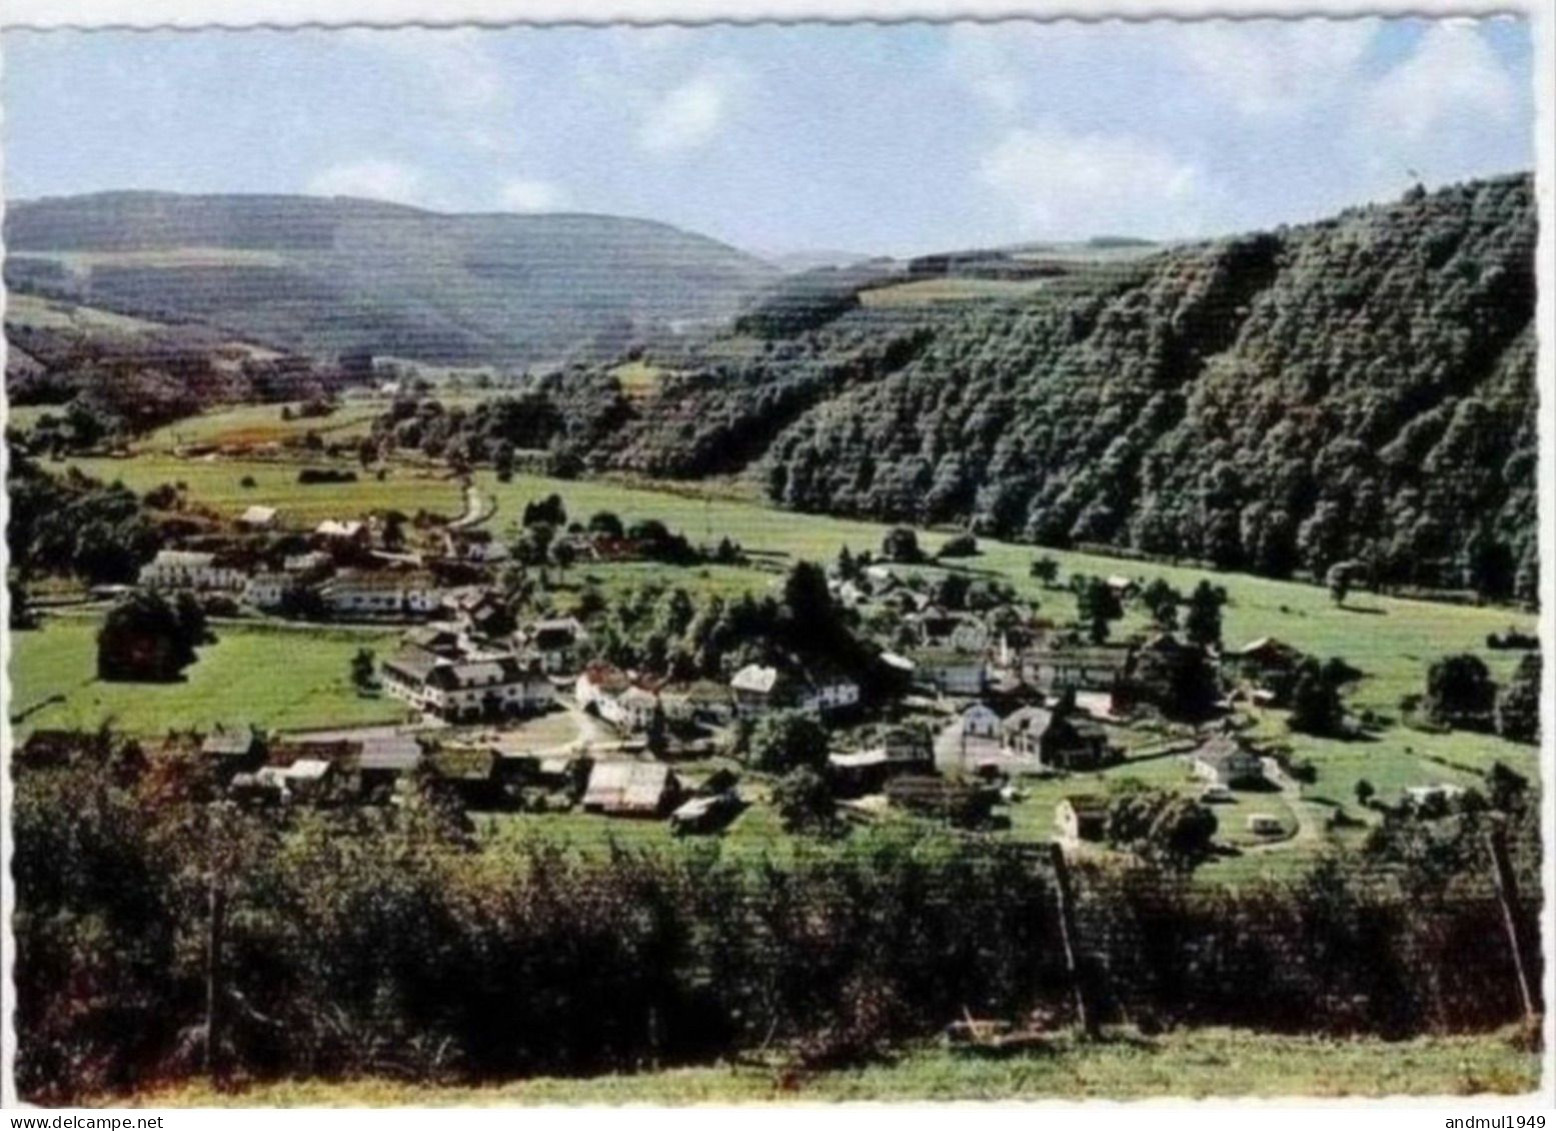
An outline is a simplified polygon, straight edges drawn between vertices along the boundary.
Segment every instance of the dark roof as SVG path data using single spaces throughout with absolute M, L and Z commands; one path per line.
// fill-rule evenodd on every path
M 1076 812 L 1078 816 L 1102 816 L 1106 814 L 1108 807 L 1108 800 L 1099 794 L 1071 794 L 1065 796 L 1061 802 L 1069 804 Z

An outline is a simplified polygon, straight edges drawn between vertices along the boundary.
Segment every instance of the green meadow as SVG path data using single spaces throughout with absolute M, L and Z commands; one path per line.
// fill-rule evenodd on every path
M 96 634 L 99 622 L 95 616 L 61 615 L 45 618 L 40 628 L 11 634 L 11 694 L 8 710 L 18 733 L 51 728 L 95 728 L 105 722 L 137 735 L 157 735 L 175 728 L 208 729 L 218 723 L 249 723 L 275 731 L 393 722 L 405 719 L 404 705 L 386 696 L 360 696 L 350 682 L 349 661 L 364 646 L 382 653 L 394 646 L 396 633 L 372 629 L 318 628 L 307 630 L 219 621 L 213 626 L 217 641 L 200 648 L 198 662 L 188 669 L 184 681 L 165 684 L 103 682 L 96 677 Z
M 354 518 L 374 510 L 398 509 L 411 515 L 422 509 L 451 516 L 462 509 L 460 485 L 443 472 L 395 465 L 382 480 L 351 462 L 319 460 L 306 464 L 293 462 L 210 458 L 179 458 L 166 453 L 151 453 L 128 458 L 94 458 L 69 461 L 84 473 L 108 483 L 119 482 L 141 494 L 167 483 L 184 483 L 191 501 L 231 518 L 255 504 L 277 507 L 282 526 L 310 527 L 327 518 Z M 299 484 L 298 473 L 303 466 L 338 467 L 355 470 L 360 477 L 356 482 Z M 245 479 L 252 480 L 254 486 L 243 486 Z
M 379 1078 L 261 1082 L 222 1092 L 201 1081 L 102 1100 L 105 1104 L 162 1107 L 271 1106 L 461 1106 L 619 1104 L 669 1105 L 804 1102 L 851 1102 L 1248 1097 L 1345 1097 L 1519 1095 L 1539 1089 L 1541 1055 L 1519 1048 L 1510 1032 L 1391 1041 L 1374 1038 L 1334 1039 L 1208 1027 L 1182 1030 L 1148 1038 L 1120 1032 L 1086 1043 L 1059 1034 L 1045 1048 L 1013 1055 L 993 1056 L 932 1046 L 914 1047 L 885 1062 L 844 1069 L 809 1071 L 759 1063 L 690 1067 L 593 1077 L 542 1077 L 485 1085 L 434 1085 Z

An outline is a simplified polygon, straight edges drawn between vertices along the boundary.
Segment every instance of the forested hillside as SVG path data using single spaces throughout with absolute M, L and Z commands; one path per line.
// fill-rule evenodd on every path
M 190 196 L 162 193 L 120 192 L 15 203 L 6 212 L 6 284 L 15 290 L 169 322 L 194 322 L 284 350 L 319 355 L 364 352 L 442 364 L 514 368 L 572 357 L 605 359 L 636 341 L 730 318 L 777 271 L 758 259 L 711 239 L 654 222 L 601 215 L 450 215 L 365 200 L 292 196 Z
M 1281 576 L 1355 562 L 1360 575 L 1382 583 L 1477 589 L 1488 596 L 1533 600 L 1537 584 L 1534 206 L 1530 179 L 1520 175 L 1409 195 L 1398 203 L 1355 209 L 1325 222 L 1168 251 L 1131 263 L 1076 273 L 1011 301 L 897 311 L 850 309 L 830 324 L 766 344 L 745 362 L 711 364 L 670 382 L 590 458 L 595 465 L 690 477 L 745 471 L 779 504 L 803 510 L 969 526 L 984 532 L 1056 545 L 1093 544 Z

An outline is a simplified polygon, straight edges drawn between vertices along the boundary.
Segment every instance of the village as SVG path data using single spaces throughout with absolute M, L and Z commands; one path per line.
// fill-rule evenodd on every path
M 418 775 L 437 783 L 468 813 L 578 813 L 664 823 L 673 834 L 717 834 L 755 804 L 785 806 L 785 776 L 803 768 L 819 780 L 806 804 L 842 826 L 905 815 L 993 833 L 1011 826 L 1007 808 L 1038 787 L 1051 800 L 1051 836 L 1073 849 L 1100 850 L 1109 842 L 1109 805 L 1137 783 L 1128 772 L 1149 764 L 1158 794 L 1185 799 L 1199 814 L 1235 807 L 1236 823 L 1220 843 L 1276 847 L 1300 839 L 1291 806 L 1258 806 L 1259 797 L 1294 797 L 1302 768 L 1245 736 L 1239 706 L 1285 705 L 1302 653 L 1270 637 L 1228 648 L 1162 627 L 1109 642 L 1107 625 L 1126 605 L 1152 599 L 1138 578 L 1080 578 L 1082 622 L 1057 625 L 996 587 L 970 587 L 949 558 L 929 564 L 908 529 L 892 530 L 880 552 L 845 553 L 826 570 L 822 617 L 848 625 L 846 646 L 799 649 L 762 637 L 700 672 L 682 663 L 617 664 L 589 621 L 606 610 L 585 608 L 525 616 L 514 586 L 604 561 L 656 560 L 668 580 L 700 553 L 656 521 L 625 528 L 611 513 L 569 524 L 557 498 L 535 501 L 519 540 L 509 546 L 471 518 L 483 509 L 473 493 L 465 518 L 445 521 L 377 513 L 289 530 L 275 507 L 250 506 L 225 528 L 158 552 L 135 585 L 94 594 L 122 600 L 136 592 L 171 600 L 186 594 L 214 614 L 292 624 L 398 626 L 397 644 L 381 656 L 358 656 L 351 675 L 361 695 L 386 696 L 405 707 L 400 724 L 269 735 L 239 716 L 202 733 L 170 733 L 166 748 L 208 762 L 232 797 L 250 804 L 392 804 Z M 1219 596 L 1194 595 L 1219 635 Z M 761 742 L 793 748 L 771 756 L 752 749 Z M 1414 788 L 1422 796 L 1456 787 L 1427 783 Z M 806 827 L 805 814 L 790 814 L 785 827 Z M 727 542 L 708 555 L 739 555 Z M 1176 611 L 1157 619 L 1176 628 Z

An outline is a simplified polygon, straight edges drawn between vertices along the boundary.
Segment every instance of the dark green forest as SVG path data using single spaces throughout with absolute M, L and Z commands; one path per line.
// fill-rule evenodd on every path
M 1014 300 L 890 310 L 838 304 L 832 322 L 769 338 L 745 359 L 692 364 L 631 413 L 604 441 L 595 431 L 572 458 L 595 467 L 677 477 L 740 473 L 757 477 L 771 500 L 792 509 L 966 527 L 994 536 L 1190 560 L 1274 576 L 1322 575 L 1346 562 L 1364 584 L 1474 590 L 1489 598 L 1534 601 L 1537 584 L 1534 203 L 1530 178 L 1513 176 L 1409 195 L 1396 203 L 1358 208 L 1323 222 L 1173 249 L 1130 262 L 1078 270 Z

